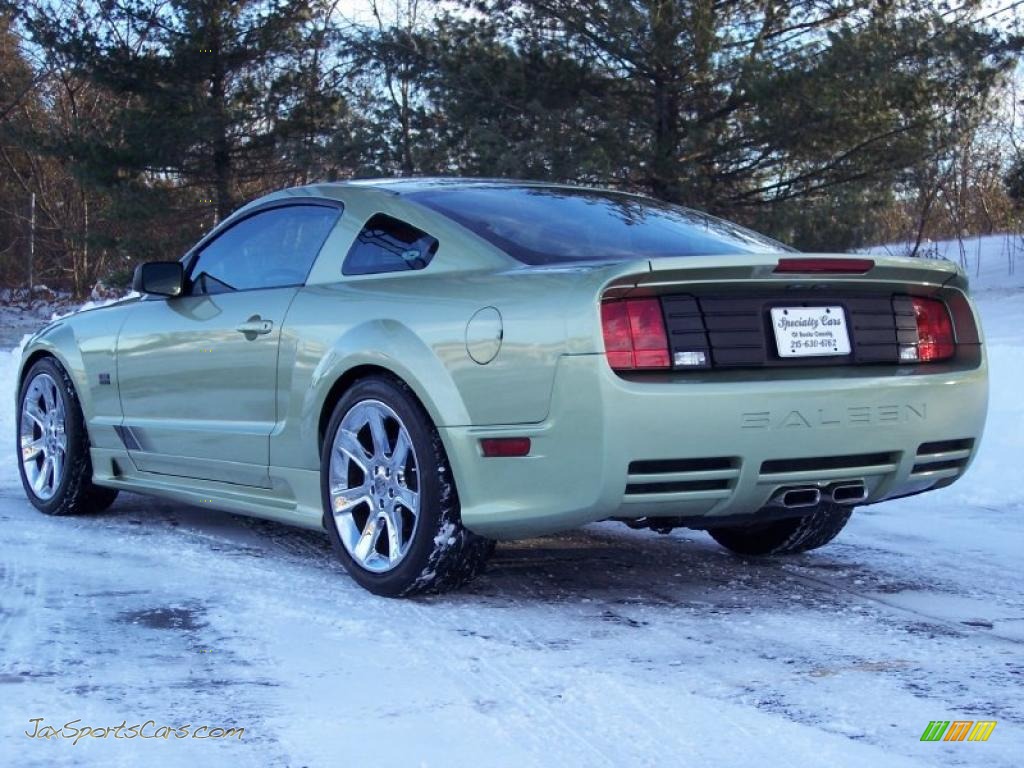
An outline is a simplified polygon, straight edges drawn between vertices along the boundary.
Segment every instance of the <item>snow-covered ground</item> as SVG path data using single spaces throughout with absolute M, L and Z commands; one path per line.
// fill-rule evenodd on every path
M 969 277 L 973 290 L 991 291 L 996 290 L 1013 290 L 1024 287 L 1024 233 L 1001 233 L 957 240 L 934 241 L 925 240 L 918 247 L 917 255 L 923 258 L 943 258 L 960 265 Z M 863 249 L 859 252 L 895 256 L 913 256 L 914 243 L 909 242 L 886 244 Z
M 24 500 L 13 461 L 12 353 L 0 353 L 0 443 L 12 458 L 0 465 L 0 765 L 467 766 L 1018 766 L 1024 753 L 1024 601 L 1020 584 L 1024 542 L 1024 280 L 1000 278 L 976 278 L 992 373 L 991 413 L 980 456 L 964 480 L 943 491 L 859 510 L 835 544 L 804 557 L 758 561 L 731 558 L 700 532 L 640 533 L 616 524 L 595 525 L 571 534 L 500 546 L 489 572 L 460 594 L 407 601 L 377 599 L 355 586 L 334 560 L 325 537 L 264 522 L 128 495 L 97 517 L 53 519 L 40 515 Z M 35 717 L 54 727 L 78 719 L 74 727 L 128 725 L 245 727 L 241 740 L 86 738 L 80 741 L 29 739 Z M 921 743 L 919 738 L 930 720 L 998 720 L 987 743 Z

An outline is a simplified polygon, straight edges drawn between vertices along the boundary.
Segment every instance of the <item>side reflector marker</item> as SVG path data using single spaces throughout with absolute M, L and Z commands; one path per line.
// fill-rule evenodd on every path
M 484 438 L 480 440 L 481 451 L 484 457 L 520 457 L 527 456 L 531 449 L 531 440 L 527 437 L 503 437 L 499 438 Z

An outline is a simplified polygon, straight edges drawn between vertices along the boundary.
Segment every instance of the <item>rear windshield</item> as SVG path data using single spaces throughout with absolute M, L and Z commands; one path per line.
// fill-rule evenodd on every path
M 452 219 L 520 261 L 532 265 L 581 261 L 646 259 L 677 256 L 789 251 L 793 250 L 776 241 L 726 221 L 692 210 L 647 198 L 606 191 L 571 188 L 501 185 L 476 187 L 438 188 L 410 193 L 408 197 Z

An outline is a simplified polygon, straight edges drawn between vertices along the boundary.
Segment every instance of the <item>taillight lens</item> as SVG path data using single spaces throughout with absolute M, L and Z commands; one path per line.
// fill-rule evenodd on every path
M 613 369 L 630 369 L 635 367 L 634 362 L 632 340 L 629 318 L 625 302 L 621 301 L 604 302 L 601 307 L 602 325 L 607 360 Z
M 608 363 L 615 370 L 670 368 L 670 358 L 666 331 L 660 303 L 656 298 L 605 301 L 601 306 L 602 326 Z
M 917 356 L 921 362 L 943 360 L 952 357 L 955 352 L 955 343 L 952 325 L 948 311 L 944 303 L 938 300 L 918 297 L 912 297 L 911 301 L 914 308 L 918 333 Z

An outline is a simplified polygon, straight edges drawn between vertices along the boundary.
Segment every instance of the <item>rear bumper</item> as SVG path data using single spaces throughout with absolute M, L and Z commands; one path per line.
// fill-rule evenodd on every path
M 611 372 L 602 355 L 572 355 L 559 358 L 548 421 L 534 425 L 442 428 L 441 434 L 453 466 L 466 526 L 493 538 L 517 538 L 563 530 L 610 517 L 698 517 L 713 523 L 715 518 L 756 514 L 780 488 L 796 485 L 827 486 L 842 480 L 864 480 L 868 494 L 865 504 L 954 482 L 971 462 L 982 433 L 987 407 L 987 372 L 984 356 L 976 369 L 924 375 L 849 375 L 831 377 L 824 371 L 815 378 L 777 377 L 758 380 L 714 380 L 628 381 Z M 504 435 L 530 436 L 532 453 L 524 458 L 482 458 L 479 438 Z

